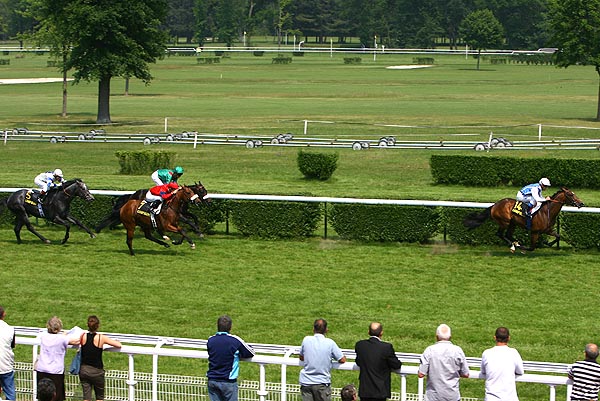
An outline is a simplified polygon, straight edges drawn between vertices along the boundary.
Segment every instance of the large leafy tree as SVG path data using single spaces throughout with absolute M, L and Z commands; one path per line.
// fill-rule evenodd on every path
M 135 77 L 148 84 L 152 78 L 148 65 L 164 55 L 167 34 L 161 28 L 167 14 L 167 0 L 138 0 L 131 2 L 108 0 L 99 0 L 92 2 L 85 0 L 41 0 L 45 5 L 46 18 L 53 18 L 61 25 L 64 21 L 65 26 L 57 26 L 67 37 L 72 45 L 69 56 L 65 63 L 65 69 L 73 69 L 76 84 L 82 80 L 98 82 L 98 101 L 97 124 L 110 124 L 110 85 L 112 77 Z M 62 14 L 62 18 L 56 17 Z
M 171 34 L 177 38 L 182 37 L 186 38 L 186 43 L 191 43 L 193 37 L 195 33 L 195 17 L 193 12 L 195 4 L 195 0 L 168 0 L 169 9 L 166 24 Z
M 480 67 L 481 49 L 488 49 L 501 46 L 504 38 L 503 35 L 504 30 L 500 22 L 495 17 L 491 11 L 487 9 L 477 10 L 469 14 L 463 21 L 460 26 L 459 31 L 463 38 L 470 47 L 478 51 L 477 64 L 478 71 Z
M 553 30 L 553 42 L 559 49 L 556 55 L 557 66 L 566 68 L 572 65 L 593 65 L 600 78 L 600 0 L 560 0 L 551 2 L 551 26 Z M 600 120 L 600 83 L 599 85 L 598 102 L 596 120 Z

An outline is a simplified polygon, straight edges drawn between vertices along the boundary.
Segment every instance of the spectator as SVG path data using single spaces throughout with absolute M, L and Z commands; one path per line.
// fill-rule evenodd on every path
M 346 358 L 334 341 L 325 337 L 328 330 L 326 319 L 316 319 L 313 326 L 314 335 L 305 337 L 302 342 L 299 355 L 302 367 L 299 377 L 299 381 L 301 388 L 302 401 L 331 401 L 331 376 L 330 372 L 333 365 L 334 360 L 340 363 L 346 363 Z
M 355 362 L 360 367 L 359 378 L 359 396 L 362 401 L 381 401 L 391 397 L 391 371 L 396 370 L 401 368 L 401 362 L 396 355 L 392 344 L 382 341 L 383 328 L 381 323 L 376 322 L 372 322 L 369 327 L 369 339 L 358 341 L 355 346 L 356 358 Z
M 356 401 L 357 397 L 357 392 L 355 386 L 352 384 L 348 384 L 341 389 L 340 396 L 342 401 Z
M 482 378 L 485 378 L 485 401 L 518 401 L 518 397 L 516 387 L 516 376 L 523 375 L 524 373 L 523 363 L 519 352 L 515 349 L 508 346 L 510 338 L 509 330 L 505 327 L 500 327 L 496 330 L 494 338 L 496 343 L 495 347 L 485 350 L 482 355 L 481 366 L 481 372 Z
M 232 325 L 232 319 L 226 315 L 218 317 L 217 326 L 217 333 L 209 338 L 207 344 L 209 366 L 207 374 L 208 382 L 208 392 L 210 401 L 238 401 L 238 388 L 237 379 L 239 372 L 239 360 L 242 358 L 250 358 L 255 355 L 254 350 L 240 338 L 230 333 Z
M 81 363 L 79 376 L 83 391 L 83 399 L 86 401 L 92 400 L 92 390 L 93 388 L 96 400 L 104 400 L 105 390 L 105 374 L 103 362 L 103 349 L 105 345 L 121 348 L 122 344 L 119 341 L 112 339 L 106 335 L 97 333 L 100 323 L 97 316 L 91 315 L 87 319 L 88 332 L 81 335 L 80 339 L 81 347 Z
M 79 345 L 79 338 L 68 338 L 62 331 L 63 326 L 61 320 L 55 316 L 47 321 L 47 332 L 40 335 L 40 353 L 34 365 L 37 373 L 37 379 L 49 378 L 53 381 L 56 388 L 56 394 L 53 401 L 61 401 L 65 400 L 64 373 L 64 359 L 68 345 Z
M 15 347 L 15 335 L 14 328 L 6 323 L 4 320 L 6 315 L 6 312 L 2 306 L 0 306 L 0 390 L 4 391 L 5 396 L 7 400 L 16 400 L 16 396 L 14 378 L 14 354 L 13 350 Z
M 469 370 L 464 352 L 459 346 L 455 345 L 451 342 L 451 328 L 445 324 L 440 324 L 436 331 L 436 343 L 426 348 L 421 357 L 418 374 L 420 378 L 427 376 L 426 392 L 425 397 L 426 401 L 456 401 L 460 400 L 459 382 L 460 377 L 469 378 Z
M 570 399 L 571 401 L 590 400 L 598 400 L 598 394 L 600 387 L 600 364 L 598 364 L 597 359 L 599 353 L 597 344 L 586 344 L 585 351 L 585 360 L 576 362 L 570 367 L 568 374 L 569 378 L 573 380 L 572 390 Z
M 52 401 L 54 396 L 56 395 L 56 388 L 52 380 L 47 378 L 43 378 L 38 382 L 37 387 L 37 397 L 38 401 Z

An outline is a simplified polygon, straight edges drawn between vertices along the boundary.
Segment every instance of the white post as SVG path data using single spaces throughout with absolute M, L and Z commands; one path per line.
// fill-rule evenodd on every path
M 265 398 L 268 393 L 266 390 L 266 378 L 265 365 L 260 363 L 259 368 L 259 389 L 257 392 L 260 401 L 265 401 Z
M 542 124 L 538 124 L 538 141 L 541 141 L 542 137 Z
M 418 399 L 419 401 L 423 401 L 424 397 L 424 379 L 422 378 L 418 378 Z
M 164 122 L 164 132 L 167 133 L 168 133 L 168 117 L 165 117 Z
M 465 59 L 468 59 L 468 45 L 465 45 Z
M 308 120 L 304 120 L 304 135 L 308 134 L 307 133 L 308 124 Z
M 283 363 L 281 366 L 281 393 L 280 397 L 281 397 L 280 401 L 287 401 L 287 364 Z M 284 353 L 284 358 L 288 358 L 294 353 L 294 349 L 289 349 Z
M 334 57 L 333 56 L 333 40 L 334 39 L 330 38 L 330 58 Z
M 376 57 L 377 41 L 377 37 L 375 34 L 374 39 L 374 46 L 373 57 L 373 61 L 376 61 Z
M 401 380 L 401 401 L 406 401 L 407 395 L 406 385 L 407 385 L 406 375 L 402 375 L 400 376 Z
M 197 148 L 198 132 L 194 132 L 194 142 L 193 149 L 196 149 Z
M 294 35 L 294 38 L 293 49 L 296 50 L 296 35 Z M 299 51 L 299 48 L 298 49 Z
M 7 142 L 8 130 L 5 130 L 4 133 L 4 144 L 5 146 Z
M 128 389 L 128 400 L 131 401 L 135 401 L 135 386 L 137 383 L 134 378 L 135 371 L 134 368 L 134 358 L 133 354 L 129 354 L 128 357 L 129 366 L 128 373 L 128 379 L 125 383 L 129 386 Z
M 556 399 L 556 390 L 554 385 L 549 385 L 550 389 L 550 396 L 549 401 L 555 401 Z

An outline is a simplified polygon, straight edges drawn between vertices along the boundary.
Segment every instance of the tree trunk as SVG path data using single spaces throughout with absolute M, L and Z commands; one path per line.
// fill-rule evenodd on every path
M 110 86 L 111 76 L 104 76 L 99 80 L 98 89 L 98 110 L 96 124 L 111 124 L 110 111 Z
M 597 113 L 596 120 L 599 121 L 600 121 L 600 66 L 596 66 L 596 72 L 598 73 L 599 77 L 599 89 L 598 96 Z
M 67 55 L 66 50 L 67 49 L 63 48 L 63 59 L 62 61 L 63 65 L 62 69 L 63 75 L 62 98 L 62 114 L 61 112 L 62 117 L 67 117 L 67 87 L 68 83 L 67 78 L 67 71 L 65 67 L 67 60 Z

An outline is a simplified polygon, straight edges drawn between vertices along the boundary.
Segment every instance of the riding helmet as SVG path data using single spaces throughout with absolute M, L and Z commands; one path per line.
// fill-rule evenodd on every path
M 550 187 L 551 185 L 549 179 L 544 177 L 540 179 L 539 184 L 546 187 Z
M 53 175 L 56 176 L 63 178 L 63 174 L 62 170 L 57 168 L 57 169 L 54 170 Z
M 175 166 L 174 172 L 178 174 L 182 174 L 184 173 L 184 169 L 182 167 L 178 166 L 176 168 Z

